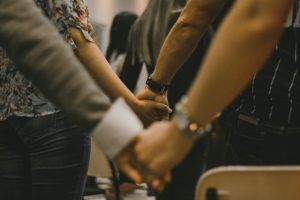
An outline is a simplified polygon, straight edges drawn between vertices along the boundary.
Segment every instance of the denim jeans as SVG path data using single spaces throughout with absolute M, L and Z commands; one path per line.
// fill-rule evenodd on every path
M 228 135 L 228 139 L 226 147 L 225 164 L 228 165 L 300 165 L 300 127 L 280 126 L 266 122 L 262 122 L 255 118 L 241 114 L 238 117 L 237 121 L 233 122 L 232 128 Z
M 89 159 L 90 145 L 90 138 L 83 129 L 79 128 L 67 119 L 63 113 L 60 112 L 46 116 L 33 118 L 19 117 L 10 117 L 8 120 L 0 122 L 0 199 L 7 200 L 81 200 L 83 191 Z

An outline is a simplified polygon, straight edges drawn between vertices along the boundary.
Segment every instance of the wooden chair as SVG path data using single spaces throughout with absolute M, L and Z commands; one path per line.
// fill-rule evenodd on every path
M 300 200 L 300 166 L 289 166 L 283 167 L 279 166 L 257 167 L 231 166 L 227 167 L 221 167 L 210 170 L 203 174 L 203 175 L 198 182 L 196 190 L 196 200 Z

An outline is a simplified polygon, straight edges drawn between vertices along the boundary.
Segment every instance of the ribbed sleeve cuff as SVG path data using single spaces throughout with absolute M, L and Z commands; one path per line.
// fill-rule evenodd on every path
M 122 98 L 120 98 L 114 102 L 110 108 L 104 116 L 101 122 L 94 128 L 92 132 L 94 139 L 99 146 L 106 155 L 111 159 L 115 158 L 122 150 L 124 148 L 131 142 L 133 138 L 139 134 L 143 128 L 143 124 L 131 109 Z

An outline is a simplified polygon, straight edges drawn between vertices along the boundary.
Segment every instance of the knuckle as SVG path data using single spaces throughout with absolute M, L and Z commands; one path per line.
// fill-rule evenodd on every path
M 143 154 L 139 154 L 135 157 L 137 157 L 138 162 L 142 165 L 148 166 L 149 162 L 148 158 L 146 158 L 148 157 Z

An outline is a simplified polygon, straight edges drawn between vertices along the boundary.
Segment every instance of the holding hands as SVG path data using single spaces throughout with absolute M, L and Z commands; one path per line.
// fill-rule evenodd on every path
M 155 121 L 165 120 L 169 119 L 169 115 L 172 111 L 166 104 L 152 100 L 153 99 L 135 99 L 135 100 L 131 105 L 131 107 L 141 120 L 146 128 L 149 125 Z
M 164 104 L 168 106 L 168 101 L 166 93 L 158 93 L 151 90 L 148 85 L 145 85 L 144 89 L 139 92 L 138 91 L 137 97 L 138 99 L 143 100 L 152 100 L 156 102 Z
M 137 97 L 139 101 L 144 103 L 144 107 L 148 104 L 149 112 L 140 113 L 139 117 L 143 116 L 147 123 L 147 125 L 150 125 L 154 121 L 169 120 L 169 116 L 172 111 L 169 107 L 167 96 L 166 94 L 160 94 L 153 91 L 146 85 L 145 85 L 144 89 L 139 92 L 138 91 Z M 155 109 L 152 109 L 152 112 L 150 111 L 151 107 L 155 107 Z M 144 111 L 147 111 L 147 109 L 144 109 Z M 142 111 L 142 110 L 143 109 L 139 110 Z
M 135 141 L 128 146 L 126 150 L 119 154 L 115 160 L 120 169 L 136 182 L 147 182 L 153 189 L 162 190 L 166 182 L 171 181 L 170 170 L 181 161 L 193 146 L 193 140 L 183 135 L 173 122 L 161 121 L 163 122 L 156 122 L 147 129 L 141 132 L 141 133 Z
M 157 92 L 150 89 L 148 85 L 145 85 L 144 89 L 137 94 L 138 102 L 135 111 L 144 122 L 144 124 L 149 125 L 153 120 L 160 121 L 154 123 L 149 127 L 141 132 L 115 159 L 117 165 L 123 172 L 137 183 L 146 182 L 154 189 L 159 191 L 163 189 L 165 184 L 171 180 L 170 172 L 172 168 L 182 161 L 193 145 L 194 141 L 184 135 L 179 128 L 176 120 L 168 121 L 171 110 L 168 106 L 167 96 L 165 92 Z
M 155 190 L 162 190 L 167 182 L 171 181 L 170 170 L 175 165 L 181 160 L 176 154 L 174 150 L 176 147 L 176 143 L 172 137 L 171 123 L 166 121 L 161 122 L 156 122 L 147 129 L 141 132 L 139 136 L 120 153 L 115 160 L 118 167 L 126 174 L 137 183 L 146 182 Z M 150 89 L 148 85 L 145 85 L 144 89 L 137 94 L 137 106 L 130 106 L 137 108 L 135 111 L 143 121 L 145 126 L 150 125 L 153 121 L 169 120 L 169 115 L 172 111 L 168 106 L 167 94 L 155 92 Z

